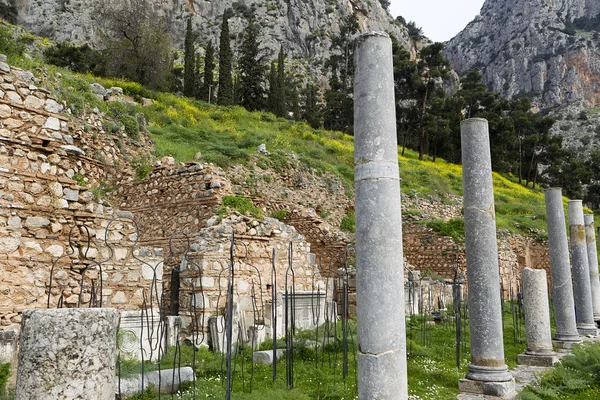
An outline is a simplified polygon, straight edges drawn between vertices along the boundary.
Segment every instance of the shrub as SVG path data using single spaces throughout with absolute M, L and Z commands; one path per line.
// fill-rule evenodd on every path
M 440 235 L 452 237 L 455 241 L 460 242 L 464 240 L 464 219 L 460 218 L 455 218 L 446 222 L 439 220 L 428 221 L 425 225 Z
M 260 217 L 261 214 L 261 210 L 253 204 L 251 199 L 245 197 L 233 196 L 224 196 L 222 203 L 217 212 L 220 216 L 226 214 L 229 210 L 233 210 L 238 212 L 244 215 L 250 215 L 256 217 Z
M 288 210 L 283 209 L 272 212 L 270 215 L 270 217 L 274 218 L 280 221 L 284 221 L 288 213 Z
M 136 140 L 139 139 L 139 124 L 136 117 L 128 114 L 122 114 L 119 121 L 123 124 L 126 134 L 131 138 Z
M 340 225 L 340 229 L 343 231 L 350 232 L 355 232 L 355 215 L 353 214 L 348 214 L 343 217 Z
M 10 363 L 2 363 L 4 364 L 0 364 L 0 395 L 4 394 L 6 391 L 6 387 L 8 379 L 10 375 Z

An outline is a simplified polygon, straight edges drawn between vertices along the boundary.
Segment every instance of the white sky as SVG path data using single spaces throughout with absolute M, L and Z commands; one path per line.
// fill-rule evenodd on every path
M 453 37 L 478 15 L 485 0 L 391 0 L 391 4 L 390 8 L 391 14 L 395 17 L 399 15 L 403 16 L 407 22 L 414 20 L 417 26 L 422 28 L 425 35 L 434 42 L 445 42 Z

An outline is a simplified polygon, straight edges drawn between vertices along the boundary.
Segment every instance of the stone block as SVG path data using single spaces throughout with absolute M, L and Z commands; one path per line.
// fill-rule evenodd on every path
M 48 400 L 71 399 L 113 400 L 115 391 L 116 323 L 116 309 L 66 309 L 26 310 L 23 314 L 15 400 Z
M 55 117 L 49 117 L 43 126 L 44 129 L 47 129 L 55 131 L 59 131 L 60 129 L 60 121 Z
M 25 227 L 29 228 L 30 229 L 37 229 L 50 225 L 50 221 L 46 218 L 42 217 L 37 217 L 33 216 L 35 217 L 28 217 L 25 222 Z
M 157 392 L 160 388 L 160 393 L 176 393 L 181 383 L 188 382 L 193 382 L 194 378 L 194 373 L 192 367 L 184 367 L 177 369 L 167 369 L 159 371 L 153 371 L 144 374 L 142 387 L 142 378 L 141 374 L 133 377 L 123 378 L 119 379 L 116 386 L 115 394 L 119 394 L 119 388 L 121 394 L 125 396 L 131 396 L 144 390 L 152 384 Z
M 3 104 L 1 104 L 0 107 L 0 118 L 5 119 L 5 118 L 9 118 L 12 114 L 12 110 L 10 106 Z
M 67 201 L 76 202 L 79 200 L 79 190 L 74 190 L 67 188 L 63 189 L 64 197 Z
M 273 363 L 273 350 L 266 350 L 264 351 L 254 351 L 252 359 L 255 364 L 272 365 Z M 277 359 L 279 359 L 286 354 L 286 349 L 276 349 L 276 355 Z
M 36 109 L 40 109 L 45 106 L 45 102 L 44 100 L 37 97 L 36 96 L 28 95 L 25 99 L 24 104 L 25 106 L 30 107 Z
M 491 382 L 477 381 L 469 379 L 459 379 L 459 390 L 461 393 L 465 393 L 495 397 L 503 399 L 515 399 L 517 395 L 515 388 L 515 383 L 514 379 L 510 381 L 498 382 Z
M 554 353 L 547 355 L 532 355 L 524 353 L 518 355 L 518 363 L 521 365 L 533 366 L 538 367 L 551 367 L 559 361 L 559 357 Z

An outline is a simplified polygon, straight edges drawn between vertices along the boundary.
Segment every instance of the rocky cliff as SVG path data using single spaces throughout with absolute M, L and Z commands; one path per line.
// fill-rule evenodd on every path
M 209 40 L 218 40 L 222 14 L 227 8 L 233 8 L 235 14 L 230 20 L 230 30 L 238 45 L 241 38 L 241 33 L 245 25 L 244 14 L 250 7 L 254 7 L 256 18 L 261 22 L 263 47 L 269 49 L 274 57 L 282 44 L 288 56 L 304 58 L 311 57 L 321 58 L 327 56 L 331 37 L 339 33 L 341 21 L 352 12 L 356 13 L 362 31 L 377 30 L 391 32 L 407 48 L 411 48 L 405 27 L 394 21 L 378 0 L 168 0 L 148 0 L 158 13 L 168 19 L 176 44 L 181 47 L 185 33 L 185 21 L 191 15 L 195 30 L 200 35 L 200 41 L 205 43 Z M 12 4 L 17 8 L 17 23 L 37 34 L 61 41 L 68 41 L 80 44 L 87 42 L 93 44 L 97 41 L 98 24 L 96 20 L 98 8 L 104 2 L 95 0 L 0 0 L 0 3 Z
M 600 6 L 600 2 L 596 0 L 486 0 L 479 15 L 460 33 L 446 44 L 446 54 L 453 66 L 462 75 L 476 66 L 480 69 L 489 88 L 509 98 L 529 94 L 534 100 L 534 104 L 540 108 L 550 108 L 569 104 L 577 109 L 590 108 L 600 105 Z

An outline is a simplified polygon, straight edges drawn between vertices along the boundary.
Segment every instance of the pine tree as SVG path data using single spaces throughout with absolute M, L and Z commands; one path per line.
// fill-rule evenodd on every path
M 223 15 L 220 38 L 219 59 L 219 74 L 218 97 L 218 104 L 227 106 L 233 104 L 234 95 L 233 91 L 232 72 L 232 56 L 228 20 L 231 12 L 228 9 Z
M 211 40 L 207 46 L 205 54 L 204 65 L 204 81 L 201 90 L 200 95 L 200 99 L 210 102 L 212 102 L 213 95 L 214 89 L 214 71 L 215 67 L 214 56 L 214 48 Z
M 193 97 L 195 93 L 196 84 L 195 61 L 195 50 L 193 34 L 191 17 L 188 17 L 186 28 L 186 33 L 184 45 L 184 78 L 183 95 L 189 97 Z
M 240 50 L 239 68 L 240 82 L 240 91 L 239 95 L 242 106 L 249 110 L 256 110 L 263 109 L 265 105 L 264 74 L 263 58 L 260 53 L 259 48 L 259 27 L 253 15 L 248 22 Z
M 278 91 L 277 96 L 278 100 L 277 107 L 275 110 L 275 114 L 280 117 L 284 117 L 287 111 L 286 102 L 286 88 L 285 83 L 286 79 L 285 72 L 285 58 L 282 46 L 278 55 L 277 70 L 277 79 L 276 77 Z

